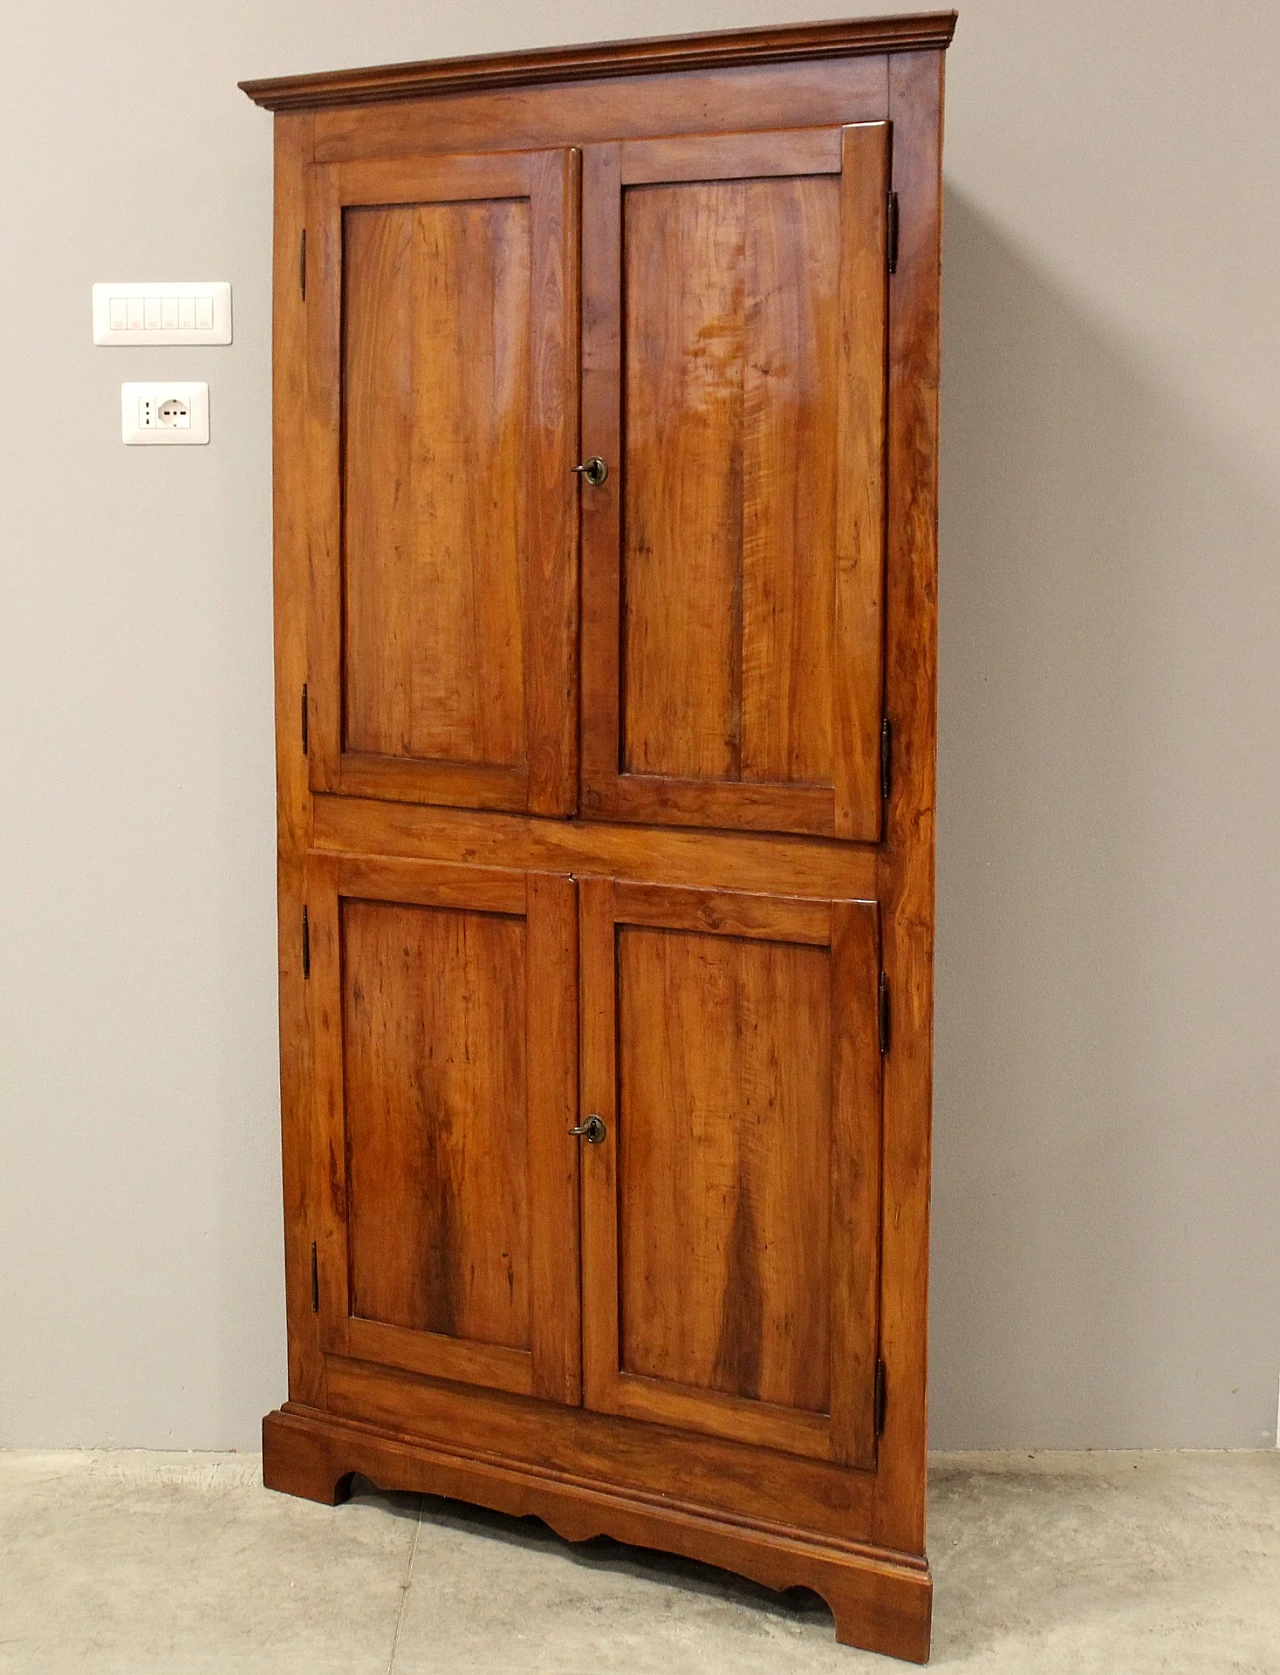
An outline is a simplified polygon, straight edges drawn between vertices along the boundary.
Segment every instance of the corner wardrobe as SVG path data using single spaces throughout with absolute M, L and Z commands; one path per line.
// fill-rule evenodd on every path
M 841 1640 L 922 1661 L 928 1654 L 931 1586 L 924 1550 L 926 1252 L 929 1175 L 934 765 L 939 156 L 943 58 L 953 13 L 525 53 L 246 83 L 250 97 L 276 113 L 275 531 L 281 1026 L 290 1399 L 263 1422 L 268 1485 L 334 1503 L 353 1474 L 541 1518 L 571 1540 L 605 1533 L 825 1596 Z

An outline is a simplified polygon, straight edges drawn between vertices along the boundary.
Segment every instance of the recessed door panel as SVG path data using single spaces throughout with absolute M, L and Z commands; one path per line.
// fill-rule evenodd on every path
M 838 176 L 698 183 L 631 188 L 625 195 L 626 313 L 622 761 L 625 772 L 714 781 L 832 784 L 832 611 L 824 607 L 834 598 L 836 391 L 840 192 Z
M 512 1024 L 525 1016 L 526 923 L 517 917 L 460 909 L 343 899 L 340 905 L 351 1316 L 477 1343 L 529 1349 L 529 1207 L 526 1197 L 528 1137 L 524 1032 Z
M 873 903 L 808 901 L 587 880 L 582 885 L 583 1112 L 602 1118 L 606 1137 L 584 1155 L 584 1337 L 587 1406 L 820 1458 L 865 1465 L 873 1458 L 881 1074 L 876 1015 L 879 965 L 877 911 Z
M 577 447 L 578 152 L 555 151 L 315 166 L 309 176 L 307 269 L 309 462 L 313 583 L 309 686 L 312 787 L 319 790 L 551 813 L 567 813 L 576 805 Z
M 637 925 L 618 929 L 618 1173 L 621 1293 L 619 1359 L 623 1371 L 816 1414 L 830 1412 L 830 957 L 827 949 Z
M 617 468 L 600 488 L 584 487 L 584 809 L 613 817 L 810 832 L 864 839 L 878 838 L 886 347 L 888 126 L 876 124 L 840 129 L 634 142 L 588 149 L 585 180 L 584 451 L 611 457 Z
M 518 769 L 527 759 L 522 543 L 529 536 L 524 474 L 529 445 L 531 219 L 529 200 L 351 207 L 344 211 L 344 739 L 347 752 Z
M 308 896 L 317 1123 L 327 1142 L 331 1191 L 317 1239 L 317 1295 L 325 1347 L 337 1353 L 455 1380 L 572 1401 L 579 1388 L 576 1143 L 567 1134 L 576 1110 L 575 891 L 570 879 L 421 863 L 311 857 Z

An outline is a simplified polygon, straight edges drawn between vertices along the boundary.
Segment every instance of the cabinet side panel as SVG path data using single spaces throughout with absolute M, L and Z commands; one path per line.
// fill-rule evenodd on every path
M 892 1006 L 891 1041 L 885 1064 L 884 1221 L 882 1251 L 882 1352 L 887 1372 L 887 1408 L 877 1476 L 876 1534 L 887 1547 L 918 1554 L 925 1548 L 927 1257 L 930 1163 L 936 719 L 937 492 L 942 53 L 933 51 L 895 56 L 890 71 L 894 187 L 900 202 L 898 265 L 890 290 L 890 378 L 886 674 L 886 707 L 893 729 L 893 774 L 880 872 L 884 960 Z
M 311 1287 L 312 1191 L 316 1173 L 310 1150 L 310 1054 L 302 963 L 302 923 L 305 857 L 311 841 L 312 807 L 303 737 L 302 694 L 307 677 L 307 605 L 309 590 L 304 453 L 298 439 L 297 415 L 305 409 L 305 321 L 301 291 L 300 257 L 305 215 L 305 170 L 312 156 L 314 118 L 306 113 L 275 117 L 275 210 L 273 292 L 273 370 L 275 706 L 276 710 L 280 1066 L 289 1384 L 291 1400 L 323 1405 L 324 1377 Z

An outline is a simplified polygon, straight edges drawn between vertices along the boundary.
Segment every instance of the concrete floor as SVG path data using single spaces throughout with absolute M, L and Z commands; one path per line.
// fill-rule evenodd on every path
M 769 1675 L 852 1675 L 907 1667 L 836 1646 L 827 1609 L 810 1594 L 779 1596 L 701 1566 L 599 1541 L 573 1548 L 535 1521 L 512 1520 L 437 1500 L 363 1492 L 335 1511 L 263 1491 L 256 1457 L 119 1453 L 0 1453 L 0 1671 L 36 1675 L 205 1675 Z M 936 1581 L 934 1669 L 999 1675 L 1280 1675 L 1280 1453 L 1251 1454 L 966 1455 L 938 1457 L 931 1475 L 930 1545 Z

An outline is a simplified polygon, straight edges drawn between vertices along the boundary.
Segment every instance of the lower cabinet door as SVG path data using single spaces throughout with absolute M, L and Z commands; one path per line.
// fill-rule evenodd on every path
M 604 1138 L 582 1147 L 584 1403 L 594 1409 L 855 1466 L 874 1465 L 881 1126 L 878 910 L 873 902 L 807 900 L 586 879 L 579 882 L 581 918 L 582 1114 L 603 1120 Z
M 578 1226 L 579 1146 L 569 1135 L 577 1107 L 576 894 L 566 877 L 409 861 L 312 855 L 308 864 L 309 981 L 317 1153 L 324 1176 L 317 1232 L 316 1294 L 325 1351 L 433 1376 L 568 1403 L 581 1399 Z

